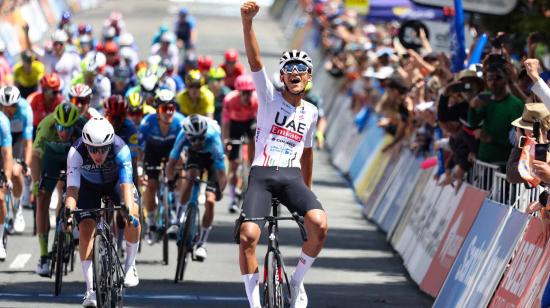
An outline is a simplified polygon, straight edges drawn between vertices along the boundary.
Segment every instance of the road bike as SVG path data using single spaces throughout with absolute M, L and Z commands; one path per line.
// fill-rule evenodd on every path
M 5 200 L 6 212 L 5 221 L 3 225 L 4 231 L 2 240 L 4 248 L 7 249 L 8 239 L 8 235 L 14 234 L 14 221 L 17 210 L 16 204 L 14 202 L 12 187 L 7 187 L 6 195 L 5 196 Z M 0 186 L 6 185 L 7 181 L 6 175 L 3 170 L 0 173 Z
M 195 178 L 184 178 L 184 180 L 188 180 L 193 182 L 191 193 L 189 200 L 184 207 L 185 211 L 178 215 L 178 223 L 179 227 L 176 242 L 178 249 L 177 260 L 177 264 L 174 283 L 177 283 L 183 280 L 185 270 L 190 259 L 194 261 L 201 261 L 194 256 L 197 242 L 199 238 L 200 222 L 199 197 L 202 183 L 208 184 L 209 182 L 201 180 L 201 177 Z
M 109 197 L 103 197 L 101 202 L 103 207 L 96 209 L 77 209 L 72 213 L 90 213 L 94 218 L 96 222 L 96 230 L 93 245 L 93 278 L 94 290 L 96 293 L 98 308 L 109 307 L 123 307 L 124 281 L 125 273 L 118 255 L 110 225 L 113 220 L 113 212 L 121 210 L 125 211 L 126 220 L 128 224 L 133 224 L 136 228 L 139 222 L 135 217 L 129 215 L 126 211 L 124 204 L 120 206 L 115 206 Z
M 250 161 L 254 157 L 249 157 L 248 152 L 249 141 L 247 136 L 243 135 L 240 139 L 233 139 L 228 142 L 232 146 L 241 146 L 239 150 L 238 162 L 239 162 L 236 172 L 236 176 L 240 181 L 239 187 L 236 187 L 235 201 L 239 209 L 242 208 L 242 203 L 244 199 L 244 196 L 248 187 L 248 178 L 250 171 Z M 231 207 L 229 212 L 233 213 L 238 212 Z
M 287 220 L 295 221 L 299 228 L 303 241 L 307 241 L 307 233 L 304 226 L 304 218 L 298 215 L 295 211 L 291 217 L 279 217 L 278 213 L 281 202 L 274 197 L 271 201 L 272 209 L 272 215 L 258 218 L 246 218 L 244 212 L 242 212 L 236 222 L 234 235 L 236 243 L 240 244 L 240 227 L 243 222 L 268 222 L 268 246 L 266 255 L 264 261 L 264 282 L 263 303 L 262 307 L 271 308 L 283 308 L 290 307 L 290 285 L 285 266 L 282 254 L 279 247 L 278 221 Z M 284 285 L 286 282 L 286 289 Z

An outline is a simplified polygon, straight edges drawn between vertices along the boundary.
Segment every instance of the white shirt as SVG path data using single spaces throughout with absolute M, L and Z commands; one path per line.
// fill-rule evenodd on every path
M 151 48 L 151 55 L 157 55 L 161 57 L 161 59 L 169 59 L 176 69 L 178 67 L 179 61 L 178 62 L 179 51 L 176 45 L 171 43 L 166 53 L 162 52 L 161 47 L 161 43 L 155 43 Z
M 289 103 L 283 98 L 282 94 L 276 90 L 270 81 L 264 67 L 261 71 L 251 73 L 256 89 L 258 100 L 257 126 L 255 140 L 255 156 L 252 166 L 300 167 L 300 159 L 303 153 L 303 148 L 311 148 L 313 145 L 314 134 L 318 117 L 318 111 L 316 107 L 303 99 L 299 107 L 295 107 Z
M 63 81 L 64 89 L 66 92 L 70 87 L 72 78 L 81 71 L 81 61 L 79 55 L 75 53 L 66 51 L 60 56 L 62 57 L 58 57 L 53 53 L 48 53 L 40 60 L 44 63 L 46 72 L 50 73 L 54 72 L 58 74 Z

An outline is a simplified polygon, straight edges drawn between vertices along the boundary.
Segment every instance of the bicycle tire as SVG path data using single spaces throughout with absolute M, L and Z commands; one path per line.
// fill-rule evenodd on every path
M 178 244 L 178 260 L 176 270 L 175 283 L 183 280 L 185 269 L 187 264 L 189 260 L 189 255 L 191 251 L 191 245 L 194 240 L 190 238 L 193 236 L 193 225 L 195 224 L 196 214 L 196 207 L 190 204 L 187 209 L 187 213 L 186 218 L 183 224 L 183 228 L 180 228 L 182 235 Z
M 168 265 L 169 261 L 169 239 L 168 234 L 167 232 L 170 221 L 169 222 L 169 217 L 170 205 L 168 199 L 169 194 L 169 190 L 167 186 L 165 185 L 164 184 L 163 191 L 163 227 L 163 263 L 164 265 Z
M 124 273 L 122 269 L 121 265 L 115 250 L 113 248 L 111 251 L 111 260 L 114 262 L 112 267 L 111 274 L 113 278 L 113 282 L 111 290 L 112 290 L 111 295 L 111 308 L 123 308 L 124 277 Z
M 94 239 L 93 252 L 94 289 L 96 290 L 97 308 L 104 308 L 111 307 L 111 291 L 113 283 L 111 273 L 111 259 L 109 251 L 109 247 L 106 242 L 106 238 L 101 234 L 97 234 Z
M 60 232 L 56 232 L 57 244 L 55 254 L 55 280 L 54 295 L 57 296 L 60 294 L 62 285 L 64 264 L 63 259 L 64 261 L 64 249 L 65 233 L 59 230 L 58 231 Z
M 264 266 L 267 267 L 267 275 L 264 282 L 264 307 L 271 308 L 284 308 L 283 284 L 281 272 L 281 266 L 279 260 L 273 251 L 269 251 L 266 257 L 266 262 Z

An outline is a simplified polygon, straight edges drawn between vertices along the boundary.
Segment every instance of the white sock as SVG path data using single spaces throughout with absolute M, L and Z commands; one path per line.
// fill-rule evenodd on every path
M 131 266 L 135 266 L 135 260 L 136 258 L 139 245 L 139 241 L 135 243 L 132 243 L 128 241 L 126 241 L 126 251 L 127 257 L 126 255 L 125 270 L 126 273 Z
M 87 291 L 89 291 L 93 290 L 93 271 L 92 260 L 81 260 L 83 274 L 86 284 Z
M 203 246 L 206 242 L 208 238 L 210 232 L 212 228 L 212 226 L 206 228 L 202 226 L 200 228 L 200 238 L 197 244 L 197 246 Z
M 234 185 L 230 185 L 229 190 L 229 194 L 230 200 L 234 200 L 236 195 L 236 189 Z
M 245 286 L 247 296 L 250 306 L 250 308 L 260 308 L 261 306 L 260 302 L 259 285 L 259 273 L 254 273 L 252 274 L 246 274 L 242 275 L 242 276 Z
M 154 212 L 148 212 L 146 219 L 146 222 L 148 226 L 151 226 L 155 224 L 154 219 Z
M 4 247 L 3 242 L 4 226 L 3 224 L 0 224 L 0 247 Z
M 291 277 L 290 285 L 296 286 L 300 285 L 303 281 L 305 275 L 315 260 L 315 258 L 313 257 L 308 256 L 302 251 L 298 261 L 298 263 L 294 272 Z

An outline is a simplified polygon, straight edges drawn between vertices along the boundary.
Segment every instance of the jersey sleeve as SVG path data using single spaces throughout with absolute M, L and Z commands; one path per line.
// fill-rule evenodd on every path
M 127 144 L 130 150 L 132 159 L 133 158 L 137 158 L 138 157 L 139 147 L 140 149 L 138 142 L 138 131 L 134 124 L 131 121 L 127 120 L 129 121 L 128 130 L 128 144 Z
M 304 142 L 304 148 L 310 148 L 313 146 L 314 136 L 314 132 L 315 134 L 318 118 L 318 111 L 316 107 L 313 116 L 314 118 L 309 129 L 306 134 L 306 136 Z
M 138 134 L 138 145 L 143 151 L 145 148 L 145 144 L 147 136 L 147 132 L 149 129 L 149 120 L 148 122 L 149 116 L 145 116 L 140 123 Z
M 81 156 L 74 146 L 72 146 L 69 151 L 67 158 L 67 187 L 80 187 L 80 182 L 81 178 L 80 171 L 81 165 L 82 167 L 83 160 Z
M 223 102 L 222 115 L 222 123 L 226 123 L 230 121 L 230 111 L 229 113 L 230 106 L 230 102 L 229 95 L 226 95 L 224 98 Z
M 175 141 L 169 156 L 170 159 L 178 160 L 180 156 L 183 149 L 184 144 L 186 140 L 185 133 L 186 132 L 182 129 L 178 134 Z
M 211 149 L 211 152 L 212 158 L 214 162 L 214 166 L 216 170 L 225 170 L 225 163 L 224 148 L 221 139 L 221 135 L 217 132 L 213 134 L 213 141 Z
M 213 93 L 209 90 L 205 88 L 205 105 L 206 103 L 205 110 L 205 117 L 206 115 L 207 114 L 213 114 L 215 111 L 215 97 Z
M 124 145 L 116 155 L 115 160 L 119 168 L 119 183 L 124 184 L 133 183 L 133 175 L 132 160 L 130 150 L 128 146 Z
M 33 134 L 33 111 L 29 103 L 25 100 L 24 99 L 25 103 L 23 112 L 24 114 L 24 121 L 23 125 L 24 125 L 22 137 L 26 140 L 32 140 Z
M 252 72 L 251 75 L 255 85 L 259 103 L 261 105 L 267 104 L 273 100 L 275 90 L 273 85 L 269 79 L 266 70 L 264 66 L 260 71 Z
M 0 117 L 0 134 L 1 132 L 0 141 L 0 146 L 4 147 L 8 147 L 12 146 L 12 137 L 10 127 L 10 123 L 7 117 L 3 116 L 4 117 Z
M 33 142 L 33 150 L 37 152 L 41 155 L 43 155 L 47 141 L 47 135 L 48 127 L 53 124 L 52 123 L 51 121 L 52 117 L 50 116 L 46 116 L 39 124 L 36 131 L 36 136 L 34 141 Z

